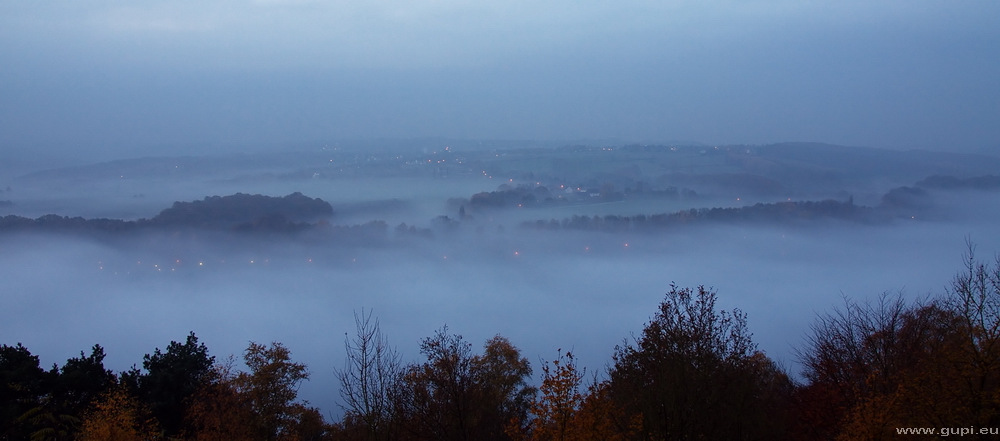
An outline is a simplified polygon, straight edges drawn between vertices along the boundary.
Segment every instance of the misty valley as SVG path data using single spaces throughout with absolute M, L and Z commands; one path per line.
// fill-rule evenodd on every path
M 941 373 L 916 361 L 878 379 L 886 384 L 839 398 L 840 411 L 822 406 L 834 378 L 823 371 L 825 338 L 852 326 L 890 326 L 905 341 L 912 326 L 941 336 L 941 351 L 956 350 L 945 343 L 966 335 L 940 323 L 963 320 L 958 308 L 963 274 L 1000 284 L 991 258 L 1000 251 L 1000 156 L 892 150 L 807 143 L 760 145 L 550 145 L 538 143 L 419 140 L 408 142 L 326 143 L 203 156 L 153 156 L 97 162 L 11 157 L 0 168 L 0 340 L 3 363 L 35 359 L 55 379 L 81 366 L 99 365 L 149 398 L 155 396 L 156 361 L 173 354 L 197 355 L 202 371 L 235 393 L 256 394 L 266 368 L 290 368 L 293 393 L 280 412 L 298 423 L 260 428 L 271 435 L 299 431 L 348 439 L 513 439 L 554 439 L 554 399 L 556 379 L 573 379 L 581 394 L 570 406 L 602 439 L 685 436 L 687 428 L 649 422 L 649 403 L 637 398 L 615 411 L 600 406 L 638 393 L 657 330 L 693 331 L 684 324 L 697 312 L 729 336 L 714 342 L 725 363 L 700 370 L 727 376 L 730 362 L 753 375 L 740 379 L 761 406 L 791 407 L 789 399 L 824 416 L 800 427 L 810 417 L 791 413 L 781 424 L 737 427 L 708 418 L 693 419 L 719 430 L 713 436 L 824 438 L 849 424 L 866 425 L 844 407 L 863 414 L 884 400 L 916 400 L 892 388 L 935 375 L 957 383 L 967 371 Z M 447 356 L 463 360 L 471 382 L 504 382 L 502 397 L 486 386 L 468 399 L 508 411 L 476 414 L 482 431 L 414 424 L 444 411 L 424 402 L 373 422 L 344 391 L 343 376 L 353 361 L 351 349 L 367 331 L 397 357 L 395 371 L 410 379 L 392 389 L 427 394 Z M 178 410 L 156 400 L 152 408 L 164 433 L 179 437 L 186 424 Z M 1000 314 L 984 321 L 995 326 L 973 340 L 999 337 Z M 749 421 L 769 420 L 745 408 L 724 408 Z M 1000 311 L 1000 293 L 985 284 L 990 308 Z M 210 368 L 233 354 L 229 372 Z M 899 319 L 891 325 L 877 320 L 881 312 Z M 237 418 L 266 419 L 257 409 Z M 985 427 L 997 422 L 995 414 L 975 423 Z M 716 384 L 710 373 L 691 384 Z M 502 381 L 483 372 L 507 371 Z M 691 405 L 703 414 L 724 411 Z M 74 401 L 79 417 L 87 404 Z M 981 405 L 1000 410 L 995 399 Z

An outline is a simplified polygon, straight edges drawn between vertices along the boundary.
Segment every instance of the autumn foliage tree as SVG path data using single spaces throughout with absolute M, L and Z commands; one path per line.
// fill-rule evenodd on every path
M 581 390 L 585 370 L 578 369 L 575 358 L 571 352 L 560 353 L 556 359 L 542 365 L 542 382 L 537 395 L 530 408 L 531 419 L 525 431 L 510 433 L 516 438 L 530 440 L 589 441 L 613 441 L 629 439 L 637 434 L 640 422 L 639 418 L 629 419 L 611 399 L 608 393 L 608 383 L 594 380 L 585 391 Z
M 964 384 L 959 390 L 967 401 L 965 420 L 971 425 L 982 427 L 1000 427 L 1000 256 L 990 265 L 976 260 L 971 243 L 966 261 L 966 271 L 955 277 L 948 298 L 948 304 L 955 312 L 961 325 L 961 340 L 954 349 L 955 367 L 959 372 Z
M 890 405 L 903 379 L 932 349 L 927 344 L 931 335 L 949 331 L 949 326 L 939 329 L 948 313 L 935 304 L 907 304 L 901 296 L 884 293 L 871 303 L 846 300 L 843 307 L 818 318 L 807 341 L 806 349 L 801 358 L 807 384 L 798 391 L 799 438 L 834 439 L 842 433 L 861 434 L 887 433 L 889 425 L 901 423 L 892 413 L 897 406 Z M 848 426 L 854 427 L 849 432 L 843 429 Z
M 231 364 L 217 366 L 211 380 L 194 395 L 188 416 L 189 423 L 193 430 L 189 437 L 199 440 L 248 440 L 259 441 L 314 440 L 322 439 L 326 436 L 327 428 L 318 412 L 304 403 L 296 401 L 299 383 L 308 378 L 308 372 L 305 365 L 291 361 L 290 351 L 277 341 L 269 346 L 251 342 L 243 357 L 250 372 L 234 372 Z
M 526 383 L 532 371 L 528 360 L 520 355 L 520 351 L 505 338 L 497 335 L 486 342 L 483 354 L 473 355 L 470 344 L 464 341 L 460 335 L 448 334 L 446 326 L 422 342 L 421 351 L 427 358 L 426 362 L 409 366 L 404 369 L 394 396 L 395 412 L 402 428 L 401 439 L 471 440 L 496 440 L 509 439 L 506 430 L 511 421 L 524 422 L 535 389 Z
M 225 362 L 214 365 L 207 379 L 191 397 L 185 416 L 187 429 L 185 438 L 196 441 L 255 441 L 254 422 L 255 416 L 247 396 L 238 389 L 233 365 L 235 361 L 230 357 Z
M 848 302 L 843 308 L 817 319 L 802 357 L 807 382 L 797 393 L 797 439 L 892 439 L 898 427 L 995 427 L 1000 425 L 1000 264 L 990 265 L 975 261 L 971 245 L 964 272 L 956 276 L 945 297 L 927 302 L 905 302 L 901 296 L 882 296 L 873 303 Z M 971 434 L 986 440 L 993 434 Z
M 131 395 L 126 387 L 114 387 L 103 394 L 84 415 L 80 431 L 76 439 L 82 441 L 148 441 L 161 439 L 159 426 L 147 406 Z
M 636 438 L 641 433 L 642 425 L 642 414 L 626 414 L 625 409 L 615 403 L 611 395 L 611 388 L 608 382 L 599 382 L 595 380 L 588 387 L 579 410 L 574 417 L 572 423 L 573 430 L 569 439 L 585 441 L 622 441 Z
M 529 429 L 531 439 L 544 440 L 561 440 L 580 439 L 577 435 L 576 418 L 585 397 L 580 392 L 580 387 L 584 372 L 577 369 L 573 353 L 569 352 L 562 354 L 560 350 L 557 358 L 549 363 L 542 364 L 542 382 L 539 388 L 539 393 L 529 409 L 532 416 Z

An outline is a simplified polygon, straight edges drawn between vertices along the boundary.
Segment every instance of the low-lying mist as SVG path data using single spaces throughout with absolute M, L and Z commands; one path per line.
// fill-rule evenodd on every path
M 338 413 L 338 388 L 332 371 L 343 366 L 345 333 L 354 335 L 354 311 L 373 310 L 385 332 L 408 360 L 418 360 L 419 340 L 444 325 L 477 344 L 498 333 L 511 339 L 531 361 L 554 358 L 557 349 L 572 350 L 591 372 L 600 372 L 617 344 L 642 329 L 673 281 L 681 286 L 707 285 L 718 289 L 720 308 L 745 310 L 756 342 L 771 356 L 795 371 L 793 352 L 816 314 L 841 304 L 841 297 L 862 298 L 900 289 L 912 296 L 940 293 L 961 266 L 966 236 L 977 242 L 982 257 L 996 252 L 996 225 L 988 222 L 914 222 L 890 226 L 827 225 L 811 228 L 705 226 L 659 234 L 618 234 L 570 231 L 544 232 L 515 229 L 478 231 L 471 229 L 435 238 L 409 237 L 375 246 L 339 246 L 334 243 L 266 240 L 233 233 L 214 233 L 191 240 L 167 240 L 154 234 L 123 244 L 52 235 L 6 236 L 0 238 L 0 273 L 5 285 L 0 331 L 5 343 L 21 342 L 42 358 L 43 364 L 59 363 L 98 342 L 108 350 L 108 367 L 119 372 L 141 362 L 142 355 L 194 331 L 216 356 L 239 355 L 249 342 L 283 341 L 293 352 L 294 359 L 308 365 L 313 377 L 302 389 L 303 397 L 327 412 Z

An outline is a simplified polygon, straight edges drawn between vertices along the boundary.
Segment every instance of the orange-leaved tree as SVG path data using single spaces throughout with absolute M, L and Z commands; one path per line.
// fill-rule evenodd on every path
M 994 266 L 975 261 L 971 244 L 965 272 L 958 274 L 945 298 L 926 302 L 905 303 L 901 296 L 881 295 L 876 302 L 861 303 L 848 300 L 845 307 L 818 319 L 802 357 L 807 383 L 798 390 L 796 411 L 799 423 L 796 432 L 797 439 L 893 439 L 898 427 L 995 427 L 1000 425 L 1000 263 Z M 975 434 L 986 440 L 993 434 Z
M 160 439 L 160 430 L 148 407 L 131 395 L 125 387 L 117 386 L 103 393 L 84 414 L 80 431 L 77 435 L 77 439 L 83 441 L 147 441 Z
M 538 440 L 562 440 L 579 439 L 578 429 L 575 425 L 577 415 L 583 402 L 583 397 L 579 389 L 584 372 L 577 369 L 573 354 L 569 352 L 562 354 L 560 348 L 556 359 L 542 365 L 542 383 L 539 388 L 540 393 L 533 402 L 530 408 L 530 412 L 533 418 L 530 424 L 530 438 Z
M 570 351 L 562 354 L 560 349 L 557 359 L 542 365 L 542 382 L 537 395 L 530 408 L 531 419 L 526 431 L 511 430 L 511 437 L 534 440 L 589 441 L 612 441 L 629 439 L 638 433 L 640 418 L 629 419 L 609 397 L 607 383 L 598 382 L 596 378 L 588 387 L 586 392 L 581 392 L 581 385 L 586 370 L 577 368 L 576 359 Z M 510 429 L 517 429 L 516 425 Z
M 250 372 L 234 372 L 232 358 L 228 363 L 217 366 L 210 380 L 193 396 L 188 416 L 189 423 L 193 430 L 189 437 L 198 440 L 238 440 L 271 441 L 325 439 L 328 429 L 317 410 L 297 400 L 298 384 L 309 377 L 305 364 L 291 362 L 290 351 L 280 343 L 275 342 L 268 346 L 251 342 L 244 354 L 244 361 Z
M 394 394 L 395 414 L 402 430 L 401 437 L 407 439 L 507 440 L 511 422 L 524 422 L 535 389 L 525 383 L 531 372 L 530 364 L 506 338 L 497 335 L 486 342 L 483 355 L 473 355 L 469 344 L 459 335 L 448 334 L 446 326 L 422 342 L 421 351 L 427 358 L 426 362 L 405 367 Z

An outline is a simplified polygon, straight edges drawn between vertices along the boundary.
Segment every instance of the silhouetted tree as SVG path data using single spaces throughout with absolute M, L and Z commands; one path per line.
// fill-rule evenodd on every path
M 616 349 L 613 366 L 610 370 L 609 392 L 614 402 L 623 407 L 627 416 L 641 418 L 641 437 L 645 439 L 776 439 L 781 437 L 784 423 L 783 402 L 791 392 L 792 383 L 776 365 L 756 350 L 746 326 L 746 316 L 738 310 L 729 313 L 715 309 L 716 294 L 702 286 L 694 290 L 672 285 L 657 313 L 633 345 L 628 343 Z
M 961 380 L 962 387 L 952 390 L 962 394 L 968 413 L 960 420 L 971 426 L 988 427 L 1000 427 L 1000 255 L 992 265 L 976 260 L 974 244 L 969 242 L 965 265 L 965 272 L 958 274 L 954 279 L 946 301 L 959 320 L 961 332 L 961 342 L 954 344 L 952 360 Z
M 800 418 L 807 432 L 801 436 L 819 439 L 833 439 L 841 432 L 853 408 L 873 397 L 893 392 L 897 386 L 905 363 L 913 361 L 906 354 L 908 346 L 919 342 L 904 342 L 900 337 L 908 307 L 902 296 L 883 293 L 873 302 L 861 303 L 846 299 L 844 307 L 818 317 L 807 340 L 806 349 L 800 355 L 807 384 L 798 394 L 800 398 Z
M 28 411 L 41 405 L 42 398 L 46 393 L 46 387 L 47 373 L 40 367 L 38 356 L 32 355 L 29 350 L 19 343 L 15 346 L 0 345 L 0 440 L 27 439 L 30 433 L 29 426 L 20 418 Z
M 425 363 L 406 367 L 394 400 L 401 423 L 405 431 L 403 438 L 451 440 L 484 440 L 507 439 L 505 431 L 512 421 L 521 424 L 525 419 L 534 388 L 525 383 L 531 372 L 530 364 L 507 339 L 497 336 L 486 342 L 483 355 L 472 355 L 471 346 L 458 335 L 448 334 L 445 326 L 432 337 L 424 339 L 420 351 L 428 358 Z
M 236 381 L 237 374 L 233 370 L 234 359 L 230 356 L 224 363 L 214 365 L 206 380 L 190 398 L 185 418 L 186 424 L 185 438 L 197 441 L 254 441 L 260 439 L 255 431 L 256 417 L 248 394 L 243 394 Z
M 1000 423 L 1000 272 L 999 267 L 975 261 L 971 244 L 965 271 L 957 275 L 946 297 L 939 301 L 906 303 L 900 297 L 883 295 L 874 303 L 847 302 L 844 308 L 819 318 L 802 356 L 807 382 L 797 393 L 798 437 L 802 439 L 887 439 L 896 435 L 893 429 L 899 427 L 994 427 Z M 993 435 L 972 433 L 984 440 Z
M 317 411 L 296 400 L 299 383 L 309 376 L 305 365 L 291 361 L 289 350 L 280 343 L 275 342 L 268 346 L 251 342 L 243 357 L 249 371 L 234 373 L 231 360 L 224 364 L 216 366 L 206 383 L 193 395 L 188 413 L 188 423 L 192 429 L 187 436 L 197 440 L 245 440 L 260 441 L 311 440 L 326 439 L 328 428 Z
M 349 426 L 360 425 L 363 429 L 365 439 L 374 440 L 391 439 L 393 432 L 391 425 L 393 418 L 392 393 L 401 372 L 401 364 L 399 354 L 389 345 L 387 337 L 382 334 L 377 318 L 373 322 L 371 311 L 366 316 L 363 310 L 360 315 L 355 312 L 356 335 L 354 339 L 345 338 L 347 357 L 345 368 L 336 372 L 341 386 L 340 394 L 346 405 L 345 423 Z M 347 430 L 356 429 L 350 426 Z
M 248 396 L 255 415 L 257 429 L 261 440 L 276 440 L 285 438 L 294 431 L 301 409 L 295 405 L 299 382 L 308 379 L 309 375 L 305 365 L 291 361 L 289 350 L 279 343 L 275 342 L 269 347 L 251 342 L 244 354 L 244 361 L 251 372 L 238 375 L 235 380 L 239 390 Z
M 208 355 L 208 349 L 203 343 L 199 344 L 196 336 L 193 332 L 188 335 L 184 344 L 172 340 L 163 353 L 158 347 L 153 354 L 144 355 L 143 366 L 145 373 L 127 372 L 121 376 L 124 383 L 133 383 L 139 398 L 147 404 L 166 434 L 172 436 L 181 434 L 186 401 L 207 379 L 216 358 Z
M 99 345 L 94 345 L 91 354 L 87 357 L 82 351 L 79 357 L 69 359 L 58 371 L 52 390 L 54 401 L 68 413 L 74 415 L 79 415 L 100 395 L 117 384 L 117 377 L 111 370 L 104 368 L 103 361 L 106 356 L 103 348 Z M 56 373 L 57 369 L 53 367 L 52 374 Z
M 105 369 L 103 363 L 105 356 L 103 348 L 99 345 L 94 345 L 90 356 L 86 356 L 82 351 L 79 357 L 70 358 L 60 369 L 57 365 L 46 373 L 43 383 L 44 395 L 37 401 L 37 405 L 18 417 L 16 424 L 21 431 L 29 431 L 32 441 L 49 440 L 71 440 L 79 428 L 80 416 L 102 393 L 117 385 L 117 378 L 112 371 Z

